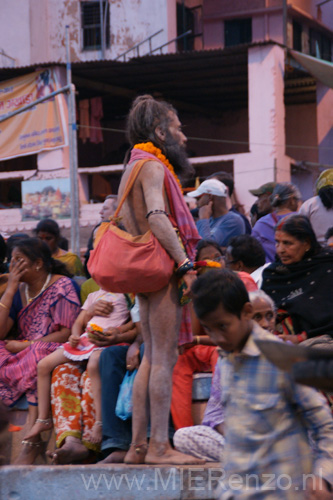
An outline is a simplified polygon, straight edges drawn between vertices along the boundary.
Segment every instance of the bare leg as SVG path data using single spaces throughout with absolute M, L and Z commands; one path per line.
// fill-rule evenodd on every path
M 101 387 L 101 379 L 99 369 L 99 361 L 101 350 L 96 350 L 91 353 L 87 366 L 87 368 L 91 381 L 91 389 L 94 401 L 95 413 L 95 423 L 92 430 L 91 442 L 95 444 L 102 442 L 102 428 Z
M 65 357 L 62 349 L 58 349 L 44 358 L 38 363 L 37 368 L 38 377 L 37 381 L 38 393 L 38 418 L 39 422 L 36 421 L 30 430 L 25 436 L 24 440 L 31 440 L 34 436 L 39 436 L 40 432 L 51 429 L 52 427 L 52 420 L 50 417 L 50 401 L 51 379 L 51 373 L 55 367 L 68 361 L 68 358 Z
M 57 449 L 52 452 L 48 451 L 46 454 L 51 458 L 53 465 L 68 464 L 75 462 L 79 462 L 89 457 L 89 450 L 82 444 L 81 440 L 75 437 L 71 436 L 67 436 L 62 447 Z
M 22 447 L 18 456 L 13 463 L 13 465 L 32 465 L 39 454 L 44 453 L 44 447 L 39 434 L 37 434 L 29 440 L 30 442 L 29 444 L 26 442 L 22 444 Z M 26 426 L 30 430 L 36 419 L 37 415 L 37 407 L 29 404 L 28 412 L 28 416 Z
M 97 463 L 97 465 L 103 464 L 116 463 L 123 463 L 127 452 L 126 450 L 116 450 L 111 453 L 103 460 Z
M 132 443 L 124 461 L 126 463 L 143 464 L 147 450 L 147 433 L 149 409 L 148 391 L 151 363 L 151 340 L 148 319 L 148 298 L 139 294 L 140 314 L 140 318 L 144 347 L 144 355 L 139 367 L 138 372 L 134 380 L 133 393 L 132 439 Z
M 142 323 L 142 329 L 145 346 L 145 354 L 134 384 L 133 407 L 133 442 L 130 449 L 125 458 L 125 463 L 142 463 L 144 458 L 145 463 L 158 464 L 200 464 L 204 462 L 176 451 L 172 449 L 169 443 L 168 432 L 169 415 L 171 398 L 172 372 L 177 356 L 177 345 L 181 316 L 181 310 L 178 304 L 178 291 L 175 279 L 169 286 L 158 292 L 143 298 L 140 295 L 140 316 Z M 149 389 L 150 412 L 151 422 L 151 437 L 147 453 L 145 447 L 146 439 L 147 417 L 143 412 L 146 408 L 148 381 Z M 137 409 L 141 407 L 141 413 L 136 414 Z M 148 347 L 146 355 L 146 342 L 148 342 Z M 138 378 L 140 371 L 142 376 Z
M 152 361 L 149 385 L 151 428 L 151 437 L 145 461 L 148 464 L 173 464 L 177 465 L 188 464 L 201 464 L 205 462 L 192 456 L 186 455 L 175 450 L 169 444 L 168 429 L 172 387 L 172 372 L 177 359 L 178 336 L 180 327 L 182 311 L 178 303 L 178 290 L 176 282 L 172 282 L 162 296 L 158 294 L 151 294 L 149 298 L 149 323 L 152 341 Z

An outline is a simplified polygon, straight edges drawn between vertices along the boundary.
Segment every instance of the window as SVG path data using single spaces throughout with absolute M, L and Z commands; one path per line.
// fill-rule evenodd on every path
M 83 50 L 97 50 L 102 48 L 102 33 L 104 33 L 105 47 L 109 47 L 109 42 L 110 38 L 109 35 L 110 31 L 109 14 L 109 7 L 108 0 L 102 0 L 103 16 L 103 25 L 101 30 L 101 21 L 100 4 L 99 0 L 93 1 L 81 1 L 81 22 L 82 32 Z
M 252 18 L 247 18 L 245 19 L 239 19 L 227 21 L 224 22 L 225 32 L 225 46 L 232 46 L 246 43 L 250 43 L 252 40 Z
M 293 49 L 302 52 L 302 25 L 299 23 L 295 21 L 293 21 Z
M 333 60 L 332 59 L 331 43 L 332 43 L 330 38 L 326 36 L 322 33 L 314 29 L 310 29 L 310 55 L 329 61 Z
M 184 4 L 177 3 L 177 36 L 179 36 L 190 30 L 193 32 L 185 37 L 181 38 L 177 41 L 177 51 L 198 50 L 202 49 L 202 6 L 198 5 L 190 8 L 185 6 Z

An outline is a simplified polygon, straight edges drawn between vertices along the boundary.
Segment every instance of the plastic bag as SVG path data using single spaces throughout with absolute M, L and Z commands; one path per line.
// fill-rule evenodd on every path
M 133 387 L 134 379 L 138 370 L 136 369 L 131 372 L 127 371 L 121 384 L 117 400 L 115 412 L 116 416 L 123 420 L 127 420 L 127 419 L 132 417 L 132 411 L 133 407 L 132 400 Z

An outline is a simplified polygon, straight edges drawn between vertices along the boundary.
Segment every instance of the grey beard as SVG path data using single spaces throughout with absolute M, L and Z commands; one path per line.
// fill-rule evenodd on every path
M 185 148 L 179 144 L 171 137 L 167 137 L 164 146 L 165 153 L 167 158 L 173 167 L 176 174 L 180 177 L 181 181 L 185 182 L 195 175 L 195 171 L 188 158 Z

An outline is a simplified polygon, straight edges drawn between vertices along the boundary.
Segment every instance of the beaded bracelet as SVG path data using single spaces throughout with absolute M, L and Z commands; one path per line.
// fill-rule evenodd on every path
M 178 267 L 176 271 L 176 275 L 179 277 L 181 277 L 194 268 L 194 266 L 192 262 L 188 259 L 185 259 Z

